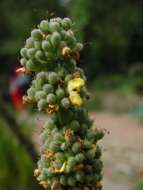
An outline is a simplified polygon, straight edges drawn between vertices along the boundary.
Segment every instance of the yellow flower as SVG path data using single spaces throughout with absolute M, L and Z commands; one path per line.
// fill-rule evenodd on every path
M 69 94 L 69 98 L 72 103 L 73 104 L 79 107 L 80 106 L 82 105 L 82 98 L 81 98 L 79 93 L 81 88 L 85 85 L 85 81 L 79 77 L 77 78 L 75 78 L 69 81 L 68 84 L 68 88 L 67 86 Z

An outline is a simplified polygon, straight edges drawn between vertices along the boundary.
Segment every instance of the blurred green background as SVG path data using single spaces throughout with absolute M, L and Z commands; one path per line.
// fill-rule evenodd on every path
M 41 19 L 59 16 L 61 17 L 68 16 L 74 20 L 78 37 L 84 44 L 84 49 L 81 54 L 80 66 L 84 69 L 88 77 L 89 85 L 92 94 L 92 98 L 87 105 L 90 110 L 115 112 L 118 114 L 125 113 L 142 121 L 143 117 L 143 103 L 142 99 L 143 91 L 143 13 L 143 2 L 139 0 L 134 1 L 132 0 L 121 1 L 109 0 L 39 0 L 1 0 L 0 5 L 0 64 L 0 78 L 1 94 L 3 98 L 0 106 L 7 104 L 6 107 L 7 110 L 11 109 L 8 103 L 10 103 L 8 96 L 9 92 L 9 85 L 15 65 L 19 64 L 19 50 L 24 44 L 25 39 L 29 36 L 30 31 L 38 24 Z M 12 190 L 39 189 L 33 176 L 33 161 L 17 140 L 17 135 L 11 131 L 10 124 L 7 120 L 9 116 L 2 114 L 3 109 L 0 109 L 0 169 L 0 190 Z M 16 122 L 20 130 L 29 140 L 29 135 L 27 132 L 32 128 L 20 124 L 16 110 L 9 114 Z M 143 189 L 141 182 L 136 189 L 141 190 Z

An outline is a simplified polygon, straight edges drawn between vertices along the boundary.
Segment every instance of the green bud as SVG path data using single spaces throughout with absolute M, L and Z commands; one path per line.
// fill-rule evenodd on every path
M 61 101 L 61 105 L 65 108 L 67 109 L 70 105 L 70 102 L 68 98 L 63 98 Z
M 61 185 L 66 186 L 67 184 L 67 180 L 66 176 L 63 175 L 60 177 L 60 181 Z
M 64 18 L 62 21 L 62 25 L 66 30 L 71 28 L 72 24 L 72 23 L 71 19 L 67 18 Z
M 68 185 L 72 187 L 76 185 L 76 180 L 73 176 L 69 176 L 71 177 L 68 177 L 67 184 L 68 182 Z
M 77 181 L 82 183 L 83 182 L 84 182 L 85 177 L 83 172 L 77 172 L 76 175 L 76 179 Z
M 61 150 L 63 151 L 67 150 L 69 146 L 68 145 L 67 143 L 62 143 L 61 146 Z
M 80 163 L 81 161 L 82 163 L 85 159 L 85 157 L 83 153 L 80 153 L 75 156 L 75 160 Z
M 31 35 L 33 39 L 38 41 L 42 40 L 43 36 L 40 30 L 38 29 L 34 29 L 31 33 Z
M 104 132 L 101 130 L 97 130 L 95 136 L 95 140 L 99 140 L 103 138 L 104 136 Z
M 44 56 L 44 53 L 40 50 L 39 50 L 35 53 L 35 57 L 39 62 L 39 60 L 43 60 Z
M 73 144 L 72 149 L 72 150 L 75 154 L 80 152 L 81 150 L 81 144 L 78 142 L 77 142 Z
M 58 75 L 54 72 L 50 72 L 49 75 L 49 83 L 53 85 L 58 81 Z
M 22 66 L 26 66 L 27 60 L 25 58 L 21 58 L 20 61 L 20 62 Z
M 40 30 L 44 33 L 48 33 L 49 31 L 49 24 L 47 20 L 42 20 L 39 26 Z
M 61 38 L 60 34 L 58 32 L 54 32 L 51 37 L 51 42 L 54 47 L 55 47 L 60 44 Z
M 54 129 L 56 127 L 53 120 L 51 119 L 50 119 L 44 124 L 44 128 L 47 129 Z
M 23 58 L 28 58 L 27 52 L 27 48 L 22 48 L 20 51 L 21 56 L 25 57 Z
M 59 87 L 56 91 L 56 95 L 58 99 L 62 99 L 65 95 L 64 89 L 60 88 Z
M 31 37 L 27 39 L 26 42 L 26 46 L 24 47 L 29 48 L 33 48 L 34 46 L 34 39 L 33 41 L 32 37 Z
M 56 96 L 53 94 L 51 93 L 47 95 L 47 103 L 50 104 L 55 104 L 56 102 Z
M 70 79 L 71 80 L 73 78 L 71 74 L 67 74 L 65 78 L 65 82 L 68 83 Z
M 35 89 L 31 87 L 31 89 L 30 87 L 27 91 L 27 95 L 31 98 L 29 99 L 34 99 L 35 97 Z
M 52 48 L 51 47 L 50 43 L 46 40 L 45 40 L 43 41 L 42 42 L 42 48 L 44 51 L 48 51 Z
M 45 84 L 43 87 L 43 89 L 46 94 L 52 93 L 53 91 L 53 89 L 52 85 L 49 84 Z
M 32 71 L 36 70 L 35 69 L 35 64 L 34 63 L 31 59 L 27 61 L 26 65 L 26 69 Z
M 46 108 L 47 107 L 47 103 L 45 99 L 40 99 L 38 102 L 38 107 L 39 111 L 40 111 Z
M 36 100 L 45 99 L 46 97 L 46 93 L 43 91 L 37 91 L 35 94 L 35 98 Z
M 50 143 L 50 149 L 51 149 L 55 152 L 59 152 L 60 150 L 60 146 L 57 142 L 53 141 Z
M 51 22 L 50 21 L 49 26 L 51 32 L 59 31 L 60 29 L 60 24 L 57 22 Z
M 40 50 L 41 48 L 41 42 L 39 41 L 35 41 L 34 44 L 35 49 Z
M 35 48 L 31 48 L 27 50 L 27 54 L 29 58 L 33 58 L 35 54 L 36 51 Z
M 78 131 L 80 129 L 80 125 L 78 121 L 77 120 L 73 120 L 70 125 L 71 129 L 75 130 L 73 131 Z
M 81 43 L 77 43 L 74 49 L 76 51 L 81 51 L 83 48 L 83 44 Z

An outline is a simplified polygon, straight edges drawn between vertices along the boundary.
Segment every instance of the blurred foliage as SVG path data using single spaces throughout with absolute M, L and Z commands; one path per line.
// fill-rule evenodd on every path
M 100 0 L 89 1 L 83 0 L 73 0 L 71 6 L 71 14 L 76 23 L 76 27 L 78 27 L 79 33 L 85 43 L 85 48 L 83 54 L 83 58 L 90 76 L 93 77 L 100 73 L 101 74 L 114 72 L 125 71 L 128 69 L 128 64 L 131 64 L 132 60 L 136 62 L 139 58 L 143 61 L 143 57 L 139 56 L 139 53 L 141 56 L 141 49 L 139 49 L 140 46 L 143 47 L 143 25 L 142 1 L 126 1 L 120 0 L 122 1 L 106 0 L 108 1 Z M 136 53 L 135 60 L 133 60 L 133 55 L 134 57 Z
M 142 190 L 143 188 L 143 181 L 141 182 L 139 182 L 134 189 L 135 190 Z
M 38 187 L 35 180 L 34 181 L 33 172 L 33 164 L 27 154 L 14 136 L 14 135 L 7 127 L 3 119 L 1 117 L 0 120 L 0 124 L 1 122 L 0 129 L 0 178 L 0 189 L 5 190 L 12 189 L 10 190 L 15 190 L 15 189 L 19 190 L 32 189 L 30 190 L 35 189 Z

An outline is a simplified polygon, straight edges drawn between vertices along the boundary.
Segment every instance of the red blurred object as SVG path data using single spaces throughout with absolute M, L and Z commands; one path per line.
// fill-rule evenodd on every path
M 22 98 L 23 96 L 26 92 L 31 82 L 31 77 L 27 75 L 24 75 L 23 72 L 23 68 L 18 68 L 20 69 L 16 69 L 15 75 L 11 78 L 10 83 L 10 88 L 9 92 L 12 103 L 17 110 L 23 110 L 25 109 L 25 105 L 23 103 Z

